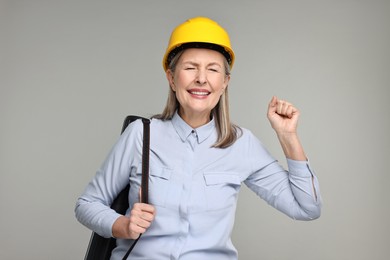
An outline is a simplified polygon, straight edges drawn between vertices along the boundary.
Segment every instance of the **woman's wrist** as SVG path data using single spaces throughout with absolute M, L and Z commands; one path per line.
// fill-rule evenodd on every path
M 116 238 L 127 238 L 130 236 L 129 233 L 129 226 L 130 220 L 128 217 L 124 216 L 119 216 L 121 217 L 117 218 L 112 227 L 112 236 Z
M 298 136 L 296 133 L 277 133 L 278 138 L 284 152 L 285 156 L 289 159 L 300 161 L 303 161 L 307 160 L 305 153 Z

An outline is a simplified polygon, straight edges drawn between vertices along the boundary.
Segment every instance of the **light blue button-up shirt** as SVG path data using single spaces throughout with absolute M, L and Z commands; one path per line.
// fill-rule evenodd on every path
M 269 204 L 292 218 L 302 220 L 311 220 L 319 217 L 321 205 L 318 182 L 308 162 L 287 160 L 289 171 L 284 170 L 250 131 L 244 129 L 241 137 L 230 147 L 223 149 L 211 147 L 218 139 L 214 121 L 196 129 L 192 128 L 176 113 L 172 120 L 164 121 L 156 119 L 151 120 L 149 199 L 156 209 L 156 216 L 151 226 L 142 237 L 131 253 L 131 259 L 173 259 L 188 260 L 211 259 L 216 260 L 237 259 L 237 253 L 231 241 L 231 234 L 233 226 L 238 195 L 242 182 Z M 112 237 L 112 226 L 119 215 L 108 206 L 129 181 L 131 185 L 129 196 L 130 206 L 139 201 L 139 193 L 142 166 L 142 122 L 138 120 L 130 125 L 121 136 L 103 164 L 78 200 L 75 211 L 77 219 L 84 225 L 105 237 Z M 117 239 L 117 247 L 113 252 L 111 259 L 122 259 L 132 240 Z

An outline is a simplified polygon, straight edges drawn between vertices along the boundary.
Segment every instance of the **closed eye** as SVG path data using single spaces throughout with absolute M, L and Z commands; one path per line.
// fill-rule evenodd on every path
M 209 71 L 214 72 L 220 72 L 222 68 L 220 64 L 216 63 L 212 63 L 208 65 L 207 68 Z

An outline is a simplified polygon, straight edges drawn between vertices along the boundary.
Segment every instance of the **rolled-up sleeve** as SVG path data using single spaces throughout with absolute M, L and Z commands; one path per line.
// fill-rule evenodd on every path
M 299 204 L 301 209 L 303 209 L 307 214 L 307 218 L 312 219 L 318 218 L 321 214 L 321 208 L 322 202 L 318 180 L 309 162 L 310 161 L 298 161 L 287 159 L 287 161 L 289 172 L 289 178 L 294 196 L 296 200 Z
M 321 213 L 321 199 L 318 181 L 310 165 L 309 161 L 298 161 L 287 159 L 288 171 L 283 168 L 268 152 L 259 140 L 253 136 L 249 135 L 248 141 L 250 144 L 248 150 L 247 156 L 251 166 L 250 173 L 244 181 L 247 186 L 270 205 L 285 214 L 294 219 L 301 220 L 312 220 L 318 218 Z
M 284 170 L 282 166 L 276 160 L 250 175 L 245 182 L 247 186 L 270 205 L 294 219 L 301 220 L 312 220 L 318 218 L 321 213 L 321 199 L 319 193 L 318 181 L 314 174 L 313 174 L 308 162 L 288 160 L 289 171 Z

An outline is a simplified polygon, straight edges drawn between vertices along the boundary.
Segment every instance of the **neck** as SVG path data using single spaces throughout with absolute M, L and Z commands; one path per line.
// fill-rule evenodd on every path
M 189 125 L 194 129 L 204 125 L 210 122 L 210 112 L 200 113 L 191 113 L 185 112 L 181 107 L 178 112 L 181 118 Z

